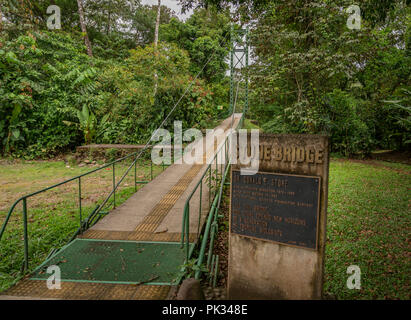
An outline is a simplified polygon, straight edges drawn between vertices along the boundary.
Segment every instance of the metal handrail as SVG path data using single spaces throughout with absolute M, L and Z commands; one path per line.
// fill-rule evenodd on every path
M 135 193 L 137 190 L 137 184 L 144 184 L 150 182 L 148 181 L 137 181 L 136 176 L 137 161 L 144 152 L 155 146 L 149 146 L 151 147 L 141 151 L 137 151 L 123 157 L 115 160 L 96 169 L 91 170 L 87 172 L 53 185 L 23 196 L 16 200 L 10 208 L 2 225 L 0 232 L 0 242 L 4 234 L 7 226 L 16 206 L 21 202 L 23 202 L 23 230 L 24 234 L 23 238 L 24 242 L 24 262 L 23 266 L 24 270 L 28 270 L 29 258 L 28 233 L 27 212 L 27 199 L 73 181 L 78 180 L 78 188 L 79 196 L 78 198 L 80 222 L 80 226 L 68 242 L 71 241 L 80 233 L 91 226 L 91 223 L 95 223 L 99 220 L 94 220 L 113 195 L 113 206 L 115 207 L 116 200 L 115 197 L 116 191 L 125 178 L 133 167 L 134 165 L 134 183 Z M 113 189 L 100 205 L 98 205 L 86 219 L 82 220 L 81 187 L 82 189 L 81 178 L 109 167 L 113 167 Z M 134 156 L 136 157 L 117 183 L 115 181 L 115 164 Z M 153 162 L 150 160 L 150 181 L 153 179 Z M 162 167 L 164 171 L 166 165 L 163 162 Z
M 199 187 L 201 192 L 200 199 L 200 204 L 199 208 L 200 210 L 199 214 L 201 215 L 202 193 L 202 189 L 203 181 L 207 174 L 209 179 L 209 193 L 211 193 L 211 188 L 212 168 L 211 170 L 213 164 L 216 163 L 216 172 L 215 179 L 218 175 L 218 171 L 217 158 L 224 146 L 225 150 L 226 148 L 228 138 L 226 138 L 223 145 L 218 150 L 202 175 L 200 179 L 188 197 L 185 203 L 184 209 L 183 220 L 182 227 L 183 225 L 183 231 L 181 237 L 181 241 L 183 246 L 185 238 L 188 244 L 189 232 L 187 230 L 187 225 L 189 222 L 189 207 L 190 201 L 195 193 Z M 212 197 L 213 199 L 216 193 Z
M 199 217 L 199 225 L 201 220 L 202 200 L 202 188 L 205 177 L 208 173 L 209 179 L 212 175 L 212 167 L 215 162 L 216 174 L 217 179 L 219 168 L 217 161 L 218 156 L 224 149 L 225 158 L 224 169 L 221 164 L 220 170 L 221 180 L 219 186 L 216 179 L 215 192 L 211 197 L 212 190 L 211 189 L 211 181 L 209 181 L 209 211 L 206 224 L 205 229 L 200 248 L 200 253 L 197 262 L 197 266 L 200 267 L 204 259 L 206 246 L 209 238 L 210 230 L 211 228 L 211 239 L 214 239 L 215 229 L 211 224 L 217 221 L 218 210 L 225 180 L 230 167 L 228 144 L 229 146 L 229 136 L 227 136 L 225 140 L 221 145 L 208 166 L 190 194 L 187 199 L 184 206 L 182 226 L 181 242 L 181 246 L 186 248 L 186 261 L 188 261 L 190 257 L 189 235 L 190 207 L 190 202 L 194 194 L 199 190 L 200 194 Z M 242 127 L 244 115 L 243 114 L 236 128 L 237 129 Z M 202 273 L 198 267 L 195 276 L 198 279 Z M 210 259 L 212 252 L 212 247 L 210 246 L 208 261 Z M 218 193 L 216 188 L 220 189 Z M 209 265 L 210 261 L 206 263 Z
M 224 174 L 220 184 L 220 190 L 218 194 L 215 198 L 212 206 L 210 210 L 203 238 L 200 249 L 199 257 L 197 263 L 198 266 L 201 266 L 204 260 L 207 243 L 210 235 L 210 243 L 207 262 L 207 266 L 209 266 L 212 255 L 213 244 L 215 236 L 216 230 L 216 226 L 219 206 L 222 195 L 225 180 L 228 172 L 229 172 L 230 164 L 226 164 Z M 195 279 L 199 279 L 201 275 L 201 269 L 197 268 L 195 275 Z

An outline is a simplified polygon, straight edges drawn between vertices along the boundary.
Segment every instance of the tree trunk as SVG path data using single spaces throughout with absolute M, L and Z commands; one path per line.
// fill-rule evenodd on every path
M 3 22 L 2 23 L 3 14 L 2 16 L 1 5 L 0 7 L 0 32 L 2 32 Z
M 84 12 L 82 0 L 77 0 L 79 16 L 80 20 L 81 29 L 84 36 L 84 39 L 87 50 L 87 54 L 91 57 L 93 56 L 92 51 L 91 44 L 88 37 L 87 30 L 85 25 Z
M 157 16 L 156 20 L 155 31 L 154 40 L 155 58 L 157 59 L 158 52 L 157 52 L 159 33 L 160 18 L 161 6 L 161 0 L 158 0 Z M 158 82 L 158 75 L 156 71 L 155 70 L 154 79 L 154 96 L 155 96 L 157 92 Z
M 158 44 L 159 28 L 160 22 L 161 4 L 161 0 L 158 0 L 157 16 L 156 21 L 155 30 L 154 41 L 154 45 L 156 49 Z
M 107 35 L 109 35 L 111 28 L 111 6 L 112 4 L 110 0 L 108 8 L 108 22 L 106 32 Z

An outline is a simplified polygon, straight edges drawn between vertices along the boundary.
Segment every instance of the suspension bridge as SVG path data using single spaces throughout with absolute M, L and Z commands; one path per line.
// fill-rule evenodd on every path
M 143 152 L 149 152 L 151 147 L 147 143 L 143 151 L 134 153 L 99 168 L 20 198 L 12 205 L 0 231 L 0 240 L 6 229 L 10 218 L 18 204 L 22 203 L 23 213 L 22 220 L 24 232 L 23 238 L 24 250 L 23 268 L 25 276 L 12 287 L 0 294 L 0 299 L 111 299 L 128 300 L 151 299 L 166 299 L 171 297 L 174 288 L 180 284 L 187 272 L 187 263 L 194 258 L 197 264 L 196 279 L 201 277 L 200 265 L 206 264 L 209 269 L 217 271 L 218 267 L 218 259 L 214 259 L 213 251 L 213 243 L 217 230 L 218 210 L 222 195 L 223 188 L 229 169 L 230 147 L 228 141 L 228 136 L 232 129 L 240 129 L 248 104 L 248 79 L 246 83 L 243 109 L 241 113 L 235 113 L 238 97 L 238 89 L 235 85 L 235 74 L 239 63 L 245 68 L 248 64 L 248 36 L 246 30 L 240 30 L 240 34 L 247 36 L 245 42 L 231 40 L 231 64 L 230 115 L 215 128 L 219 135 L 202 137 L 203 152 L 194 164 L 174 163 L 167 167 L 163 166 L 163 172 L 149 181 L 138 181 L 136 174 L 137 162 Z M 61 186 L 69 182 L 78 182 L 80 219 L 80 226 L 65 246 L 51 251 L 44 262 L 34 268 L 29 265 L 31 256 L 27 216 L 29 200 L 39 194 Z M 82 183 L 86 176 L 107 168 L 113 168 L 113 188 L 106 199 L 101 203 L 86 217 L 82 219 Z M 126 201 L 116 208 L 116 192 L 126 176 L 133 174 L 136 192 Z M 50 269 L 58 266 L 60 280 L 60 289 L 49 289 L 47 282 L 50 277 Z M 133 161 L 121 178 L 117 179 L 115 175 L 116 164 L 127 159 Z M 179 103 L 178 101 L 161 125 L 163 125 Z M 113 204 L 112 210 L 107 211 L 109 203 Z M 137 185 L 144 185 L 140 190 Z

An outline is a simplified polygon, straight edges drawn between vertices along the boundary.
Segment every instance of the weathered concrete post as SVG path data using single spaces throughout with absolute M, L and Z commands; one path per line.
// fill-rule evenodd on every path
M 240 168 L 248 165 L 237 164 L 232 166 L 231 179 L 230 227 L 229 243 L 228 299 L 321 299 L 322 295 L 326 233 L 329 161 L 329 142 L 327 136 L 313 135 L 272 135 L 260 134 L 259 145 L 259 170 L 257 174 L 248 176 L 240 174 Z

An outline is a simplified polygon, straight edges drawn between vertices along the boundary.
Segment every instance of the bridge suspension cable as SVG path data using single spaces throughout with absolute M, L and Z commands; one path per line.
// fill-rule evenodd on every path
M 137 161 L 145 151 L 148 147 L 150 143 L 156 135 L 159 129 L 161 129 L 187 93 L 188 91 L 195 82 L 211 60 L 217 52 L 217 46 L 210 56 L 201 69 L 196 75 L 192 81 L 190 82 L 181 96 L 164 119 L 151 136 L 146 143 L 139 153 L 137 154 L 135 158 L 131 164 L 124 173 L 118 182 L 113 190 L 108 196 L 102 203 L 96 211 L 98 214 L 106 204 L 111 196 L 115 191 L 127 175 L 131 169 L 136 163 Z M 227 40 L 227 38 L 230 33 L 227 33 L 226 35 L 219 44 L 220 48 L 223 46 L 223 42 Z
M 178 100 L 174 105 L 170 111 L 148 140 L 136 158 L 136 160 L 140 157 L 142 153 L 146 150 L 150 142 L 156 135 L 159 129 L 161 129 L 163 126 L 180 103 L 189 90 L 204 70 L 216 53 L 217 47 L 216 47 L 213 52 L 205 63 L 201 69 L 196 75 L 193 80 L 189 83 L 185 90 Z M 220 43 L 220 47 L 222 46 L 223 42 L 227 40 L 228 35 L 231 33 L 227 33 L 226 35 Z

